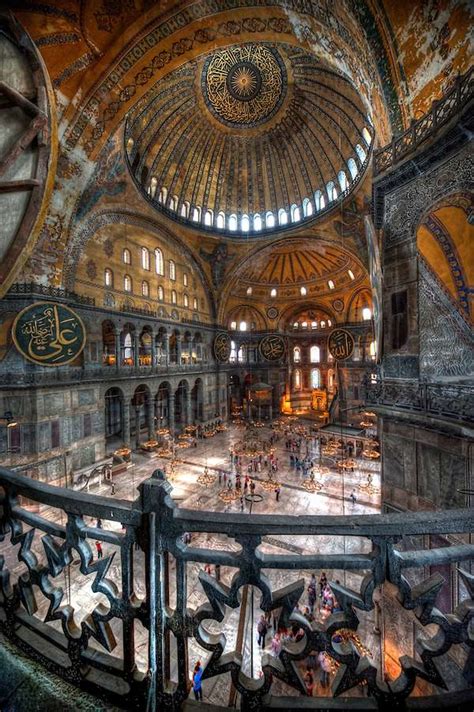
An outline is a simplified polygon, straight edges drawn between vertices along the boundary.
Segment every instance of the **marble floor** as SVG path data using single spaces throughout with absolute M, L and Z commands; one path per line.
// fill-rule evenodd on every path
M 318 493 L 308 493 L 303 486 L 303 476 L 291 467 L 283 435 L 274 447 L 279 466 L 276 476 L 281 484 L 281 494 L 278 502 L 274 492 L 266 493 L 258 482 L 266 477 L 266 470 L 255 474 L 256 491 L 264 496 L 263 502 L 253 510 L 271 517 L 274 513 L 295 515 L 340 514 L 374 514 L 380 512 L 380 464 L 358 458 L 354 471 L 341 474 L 329 460 L 322 463 L 332 465 L 329 474 L 319 478 L 323 486 Z M 240 512 L 240 501 L 228 506 L 217 495 L 224 485 L 217 478 L 218 468 L 230 472 L 229 447 L 242 437 L 242 429 L 232 426 L 227 431 L 198 442 L 197 447 L 178 451 L 182 462 L 177 463 L 172 480 L 172 496 L 178 505 L 188 508 Z M 370 541 L 355 537 L 332 537 L 321 536 L 279 536 L 265 537 L 261 547 L 262 552 L 303 554 L 314 553 L 370 552 Z M 251 629 L 251 587 L 249 587 L 247 607 L 233 610 L 228 608 L 223 624 L 207 621 L 205 628 L 211 632 L 224 631 L 226 638 L 225 652 L 234 651 L 240 624 L 240 642 L 243 659 L 243 671 L 250 675 L 250 650 L 253 634 L 254 678 L 261 674 L 261 649 L 256 646 L 256 628 Z M 115 499 L 136 499 L 138 485 L 156 469 L 169 469 L 169 461 L 137 452 L 132 454 L 132 463 L 128 470 L 115 478 Z M 65 590 L 67 600 L 74 608 L 76 622 L 80 623 L 99 602 L 108 603 L 104 596 L 91 591 L 91 576 L 84 578 L 73 561 Z M 229 674 L 203 681 L 204 699 L 214 703 L 228 705 L 231 690 Z M 359 637 L 372 654 L 373 662 L 377 666 L 380 653 L 380 638 L 374 634 L 373 612 L 360 612 Z M 306 590 L 312 571 L 298 570 L 267 570 L 273 591 L 301 578 L 305 578 L 305 592 L 300 600 L 301 611 L 307 604 Z M 202 564 L 187 563 L 187 606 L 194 610 L 207 600 L 198 577 Z M 237 549 L 238 545 L 232 538 L 215 534 L 193 535 L 193 547 Z M 0 547 L 14 580 L 27 569 L 17 558 L 19 547 L 5 542 Z M 354 590 L 359 589 L 363 572 L 331 571 L 327 578 L 340 581 Z M 143 671 L 146 667 L 147 647 L 145 631 L 138 622 L 136 628 L 136 646 L 137 664 Z M 139 598 L 145 595 L 143 552 L 137 551 L 135 555 L 135 593 Z M 189 641 L 189 658 L 190 670 L 198 658 L 205 664 L 208 654 L 194 639 Z M 214 484 L 205 489 L 195 481 L 206 466 L 217 475 Z M 121 576 L 119 557 L 116 556 L 107 576 L 120 586 Z M 114 619 L 112 626 L 118 642 L 113 654 L 120 657 L 122 653 L 120 621 Z M 107 481 L 90 487 L 90 493 L 111 496 L 111 487 Z M 65 514 L 57 510 L 43 509 L 40 514 L 65 523 Z M 276 694 L 298 694 L 283 683 L 276 682 L 273 689 Z M 261 612 L 259 608 L 260 592 L 255 589 L 253 618 L 255 625 Z M 236 570 L 222 566 L 221 579 L 228 585 Z M 376 492 L 368 494 L 358 486 L 367 482 L 367 475 L 371 476 Z M 313 443 L 307 454 L 316 464 L 320 459 L 317 444 Z M 37 616 L 41 617 L 46 611 L 48 602 L 39 595 Z M 322 688 L 317 673 L 314 694 L 330 695 L 329 688 Z M 170 570 L 170 601 L 173 606 L 174 561 Z M 323 622 L 326 614 L 319 610 L 319 598 L 315 608 L 316 620 Z M 117 522 L 103 522 L 104 528 L 121 528 Z M 272 635 L 268 634 L 265 653 L 271 652 Z M 104 542 L 104 557 L 115 547 Z M 42 549 L 39 541 L 33 548 L 41 557 Z M 171 666 L 172 677 L 177 674 L 172 654 Z M 356 502 L 350 500 L 351 492 L 355 492 Z M 363 690 L 356 689 L 352 694 L 363 694 Z M 101 649 L 92 639 L 91 646 Z M 321 572 L 315 571 L 317 579 Z

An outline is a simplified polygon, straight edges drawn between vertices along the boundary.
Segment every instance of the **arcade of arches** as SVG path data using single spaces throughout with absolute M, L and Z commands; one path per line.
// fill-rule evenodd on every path
M 463 530 L 440 524 L 449 509 L 460 522 L 473 502 L 474 302 L 472 4 L 467 0 L 310 0 L 190 0 L 151 2 L 144 0 L 48 0 L 44 2 L 10 2 L 0 16 L 0 464 L 11 477 L 22 476 L 39 486 L 38 502 L 24 485 L 14 484 L 12 504 L 3 506 L 7 486 L 0 476 L 0 572 L 7 564 L 11 575 L 0 574 L 0 648 L 23 625 L 40 639 L 50 621 L 70 639 L 49 668 L 112 704 L 140 705 L 146 692 L 148 709 L 186 709 L 188 694 L 222 708 L 272 709 L 278 697 L 290 699 L 334 697 L 339 709 L 375 709 L 415 694 L 427 708 L 467 708 L 473 701 L 472 610 L 474 551 L 472 520 Z M 150 518 L 158 487 L 143 495 L 156 469 L 176 509 L 161 564 L 149 563 L 151 544 L 136 506 Z M 311 605 L 310 576 L 333 563 L 330 582 Z M 67 608 L 63 597 L 41 571 L 67 576 Z M 274 625 L 257 648 L 254 639 L 260 613 Z M 87 514 L 105 499 L 110 498 L 110 521 Z M 92 587 L 87 579 L 96 549 L 104 562 Z M 160 576 L 163 599 L 151 606 L 152 577 Z M 153 611 L 166 620 L 156 642 L 150 620 Z M 59 491 L 73 502 L 70 508 L 47 498 Z M 365 538 L 349 533 L 381 521 Z M 177 532 L 188 516 L 193 522 L 176 545 Z M 197 659 L 204 665 L 202 688 L 195 681 Z M 427 526 L 417 525 L 422 513 L 436 513 Z M 213 633 L 202 624 L 212 607 Z M 445 643 L 425 638 L 442 629 Z M 25 621 L 20 606 L 45 629 Z M 64 673 L 67 648 L 74 672 Z M 300 513 L 308 530 L 295 532 Z M 28 553 L 39 531 L 45 540 Z M 18 643 L 29 657 L 35 644 Z M 124 540 L 135 547 L 124 559 Z

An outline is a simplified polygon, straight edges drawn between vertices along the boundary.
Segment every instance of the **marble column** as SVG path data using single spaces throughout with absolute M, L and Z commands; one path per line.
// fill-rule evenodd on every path
M 140 444 L 140 405 L 139 407 L 138 405 L 134 407 L 135 419 L 135 439 L 136 447 L 138 448 Z
M 122 437 L 123 443 L 125 447 L 130 447 L 130 401 L 126 397 L 122 402 L 122 423 L 121 421 Z
M 151 343 L 151 366 L 154 367 L 156 366 L 156 347 L 155 336 L 156 335 L 152 334 Z
M 120 369 L 121 361 L 121 330 L 117 328 L 115 330 L 115 367 L 117 371 Z
M 192 411 L 192 405 L 191 390 L 188 388 L 186 392 L 186 421 L 188 425 L 192 423 L 193 418 Z
M 133 360 L 134 366 L 136 369 L 139 365 L 139 350 L 140 340 L 138 332 L 135 332 L 133 339 L 134 348 L 133 355 Z
M 175 430 L 175 397 L 171 386 L 169 391 L 168 406 L 168 416 L 169 424 L 168 426 L 171 434 L 174 434 Z
M 165 360 L 165 366 L 168 367 L 170 363 L 170 337 L 169 333 L 165 333 L 163 336 L 163 344 Z
M 188 343 L 189 365 L 193 363 L 193 343 L 194 339 L 193 336 L 190 336 Z
M 181 364 L 182 350 L 182 339 L 183 339 L 182 335 L 178 334 L 176 337 L 176 346 L 177 360 L 177 364 L 179 365 Z
M 152 400 L 151 395 L 146 402 L 146 415 L 147 421 L 148 439 L 155 439 L 155 421 L 155 412 L 154 403 Z

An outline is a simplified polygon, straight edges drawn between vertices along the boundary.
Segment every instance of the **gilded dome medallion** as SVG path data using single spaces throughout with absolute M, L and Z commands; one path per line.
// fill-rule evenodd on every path
M 286 85 L 286 70 L 281 57 L 275 49 L 264 44 L 246 44 L 226 48 L 212 54 L 204 64 L 202 72 L 202 85 L 206 104 L 214 116 L 225 125 L 235 127 L 255 126 L 266 121 L 273 116 L 280 106 L 284 97 Z

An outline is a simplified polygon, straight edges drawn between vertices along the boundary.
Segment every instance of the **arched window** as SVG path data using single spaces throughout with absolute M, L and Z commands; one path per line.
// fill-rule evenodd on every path
M 162 286 L 160 284 L 158 287 L 158 300 L 160 301 L 164 301 L 164 290 Z
M 189 210 L 190 206 L 188 201 L 186 201 L 182 204 L 180 213 L 181 217 L 188 217 L 189 215 Z
M 253 290 L 251 286 L 249 286 L 246 291 L 247 296 L 248 296 L 252 295 L 252 292 Z
M 230 351 L 229 360 L 231 363 L 235 363 L 237 359 L 237 355 L 236 344 L 233 340 L 230 343 Z
M 309 198 L 305 198 L 303 201 L 303 213 L 304 217 L 308 217 L 312 215 L 313 213 L 313 206 Z
M 200 207 L 196 206 L 193 208 L 192 215 L 192 220 L 196 222 L 199 222 L 201 218 L 201 211 Z
M 141 260 L 142 268 L 146 270 L 150 270 L 150 256 L 149 251 L 146 247 L 142 247 L 141 250 Z
M 298 322 L 294 322 L 293 325 L 293 327 L 294 329 L 298 329 L 299 325 Z
M 301 296 L 305 296 L 307 295 L 307 291 L 306 287 L 302 286 L 300 289 L 300 292 Z
M 177 295 L 176 290 L 172 290 L 171 293 L 171 300 L 172 304 L 177 304 Z
M 366 153 L 365 151 L 359 143 L 355 147 L 356 152 L 359 159 L 362 165 L 365 161 L 366 157 Z
M 170 210 L 174 211 L 174 213 L 177 209 L 178 205 L 178 196 L 175 195 L 170 198 L 169 205 Z
M 294 203 L 291 207 L 291 218 L 292 222 L 298 222 L 301 218 L 300 208 L 295 204 Z
M 311 388 L 314 389 L 319 389 L 321 386 L 321 379 L 320 370 L 316 368 L 312 369 L 311 370 Z
M 326 186 L 329 202 L 331 202 L 337 199 L 337 190 L 334 181 L 329 181 Z
M 124 355 L 123 353 L 124 360 L 129 360 L 133 359 L 133 347 L 132 338 L 130 333 L 127 333 L 124 338 Z
M 149 295 L 149 285 L 148 281 L 144 280 L 142 282 L 142 296 L 148 297 Z
M 183 275 L 183 284 L 186 288 L 188 285 L 188 277 L 187 273 L 184 272 Z
M 196 297 L 194 297 L 193 300 L 193 309 L 197 311 L 198 309 L 198 301 Z
M 368 147 L 370 147 L 372 141 L 372 137 L 370 133 L 366 127 L 364 127 L 362 131 L 362 135 Z
M 183 306 L 187 308 L 189 307 L 189 298 L 187 294 L 183 294 Z
M 348 166 L 352 179 L 354 179 L 357 177 L 359 170 L 358 172 L 358 167 L 356 161 L 352 157 L 348 159 Z
M 331 319 L 328 319 L 328 327 L 331 327 L 332 326 L 332 322 Z
M 353 271 L 349 269 L 348 272 L 348 274 L 351 280 L 354 280 L 355 278 Z
M 106 287 L 112 287 L 113 285 L 113 273 L 111 269 L 108 268 L 104 270 L 104 283 Z
M 161 249 L 156 248 L 158 249 L 155 249 L 155 266 L 156 274 L 160 275 L 164 275 L 164 265 L 163 254 L 161 250 Z
M 308 323 L 307 321 L 303 321 L 302 323 L 301 321 L 301 326 L 304 330 L 305 329 L 308 327 Z
M 159 203 L 164 204 L 166 203 L 167 197 L 167 189 L 166 187 L 162 187 L 160 190 L 158 199 Z
M 323 319 L 320 323 L 322 329 L 324 329 L 326 327 L 326 323 Z
M 258 213 L 254 215 L 253 222 L 253 227 L 254 231 L 261 231 L 262 227 L 262 220 L 260 214 L 259 215 Z
M 157 178 L 154 176 L 152 176 L 148 190 L 149 195 L 153 198 L 155 197 L 157 188 Z
M 230 231 L 236 231 L 237 229 L 237 218 L 236 214 L 231 214 L 229 217 L 229 221 L 228 226 Z
M 369 352 L 370 356 L 372 360 L 375 360 L 376 356 L 377 348 L 376 342 L 375 340 L 370 343 Z
M 301 361 L 301 349 L 299 346 L 295 346 L 293 349 L 293 362 L 296 363 L 300 363 Z
M 316 212 L 321 210 L 325 207 L 326 203 L 325 198 L 321 191 L 317 190 L 314 195 Z
M 129 275 L 125 275 L 124 278 L 124 291 L 127 292 L 132 292 L 132 280 L 130 276 Z
M 301 378 L 301 371 L 297 368 L 294 372 L 293 376 L 294 388 L 296 390 L 300 390 L 302 385 Z
M 128 248 L 124 248 L 123 250 L 122 257 L 123 263 L 126 264 L 130 265 L 131 263 L 131 253 L 129 249 Z
M 220 229 L 224 229 L 225 227 L 225 215 L 222 211 L 218 213 L 217 218 L 216 226 Z
M 249 217 L 247 214 L 243 214 L 241 220 L 241 228 L 242 232 L 249 232 L 250 228 L 250 224 Z
M 204 218 L 204 224 L 207 226 L 211 226 L 213 221 L 213 211 L 209 209 L 205 211 Z
M 362 316 L 363 320 L 368 321 L 372 318 L 372 313 L 370 308 L 366 307 L 365 306 L 362 310 Z
M 274 214 L 270 211 L 266 213 L 265 219 L 266 227 L 269 228 L 275 227 L 275 218 Z
M 311 328 L 313 329 L 317 329 L 318 323 L 317 325 L 317 321 L 312 321 L 311 324 Z
M 329 289 L 333 290 L 335 288 L 335 284 L 333 280 L 328 280 L 328 285 Z
M 232 330 L 236 330 L 237 326 L 237 322 L 235 321 L 231 321 L 230 325 L 230 329 Z
M 242 346 L 240 346 L 237 355 L 237 360 L 239 363 L 243 363 L 244 361 L 244 347 Z
M 334 371 L 330 370 L 328 372 L 328 388 L 329 390 L 333 390 L 334 388 Z
M 345 191 L 348 187 L 348 183 L 346 174 L 342 169 L 338 174 L 338 178 L 339 184 L 341 188 L 341 191 Z
M 239 325 L 239 330 L 242 331 L 247 331 L 247 322 L 245 321 L 241 321 Z
M 173 260 L 169 260 L 169 279 L 175 281 L 176 279 L 176 266 L 174 261 Z
M 310 362 L 313 363 L 319 363 L 320 361 L 320 349 L 317 345 L 313 345 L 310 349 Z
M 276 288 L 272 288 L 270 291 L 270 296 L 271 298 L 275 298 L 277 295 L 277 290 Z
M 281 208 L 278 213 L 278 221 L 280 225 L 286 225 L 288 221 L 288 215 L 285 209 Z

